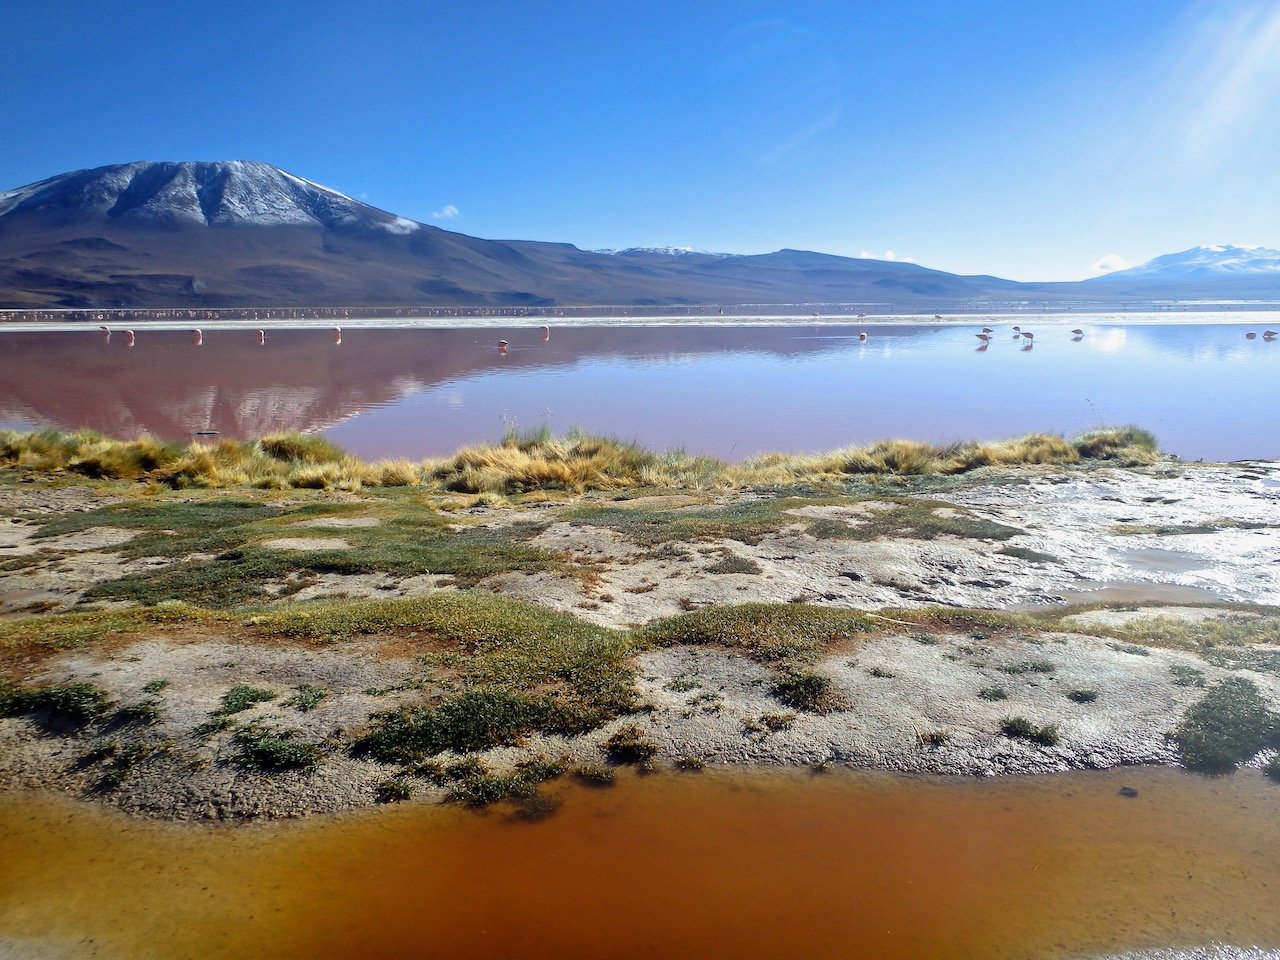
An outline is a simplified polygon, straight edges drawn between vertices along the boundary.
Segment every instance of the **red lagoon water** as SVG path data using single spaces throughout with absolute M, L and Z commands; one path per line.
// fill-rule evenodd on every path
M 1280 947 L 1280 787 L 1249 771 L 1214 781 L 1165 769 L 979 781 L 759 772 L 654 775 L 602 790 L 561 785 L 559 810 L 537 822 L 513 821 L 503 813 L 416 806 L 299 824 L 216 829 L 143 823 L 65 801 L 9 795 L 0 801 L 0 955 L 102 957 L 273 958 L 676 958 L 1050 958 L 1095 956 L 1127 949 L 1222 942 Z
M 345 329 L 340 340 L 325 328 L 270 330 L 264 343 L 249 329 L 205 330 L 198 346 L 189 332 L 139 329 L 130 347 L 122 332 L 0 332 L 0 425 L 88 427 L 121 437 L 148 433 L 177 441 L 208 433 L 239 438 L 284 430 L 321 431 L 365 458 L 443 456 L 463 445 L 497 439 L 508 428 L 575 428 L 739 460 L 764 451 L 810 452 L 897 436 L 933 441 L 1000 438 L 1032 431 L 1075 433 L 1097 426 L 1137 423 L 1156 433 L 1166 450 L 1191 459 L 1280 458 L 1280 436 L 1271 427 L 1280 417 L 1280 343 L 1244 337 L 1256 324 L 1091 324 L 1079 319 L 1087 332 L 1077 340 L 1063 323 L 1039 325 L 1031 342 L 1001 324 L 985 349 L 974 336 L 975 325 L 555 326 L 545 341 L 538 327 Z

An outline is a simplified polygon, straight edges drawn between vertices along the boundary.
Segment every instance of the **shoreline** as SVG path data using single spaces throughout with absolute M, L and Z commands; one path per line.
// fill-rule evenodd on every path
M 955 478 L 896 478 L 889 489 L 850 485 L 841 492 L 645 490 L 471 497 L 406 488 L 341 491 L 165 488 L 1 472 L 0 658 L 11 716 L 0 719 L 0 786 L 49 785 L 142 815 L 179 820 L 267 820 L 354 809 L 406 798 L 536 802 L 539 782 L 559 776 L 606 779 L 617 765 L 849 767 L 934 775 L 983 776 L 1186 762 L 1183 730 L 1204 698 L 1244 682 L 1262 710 L 1280 709 L 1280 591 L 1267 572 L 1280 558 L 1275 512 L 1280 464 L 1208 465 L 1159 462 L 1147 467 L 1057 466 L 984 468 Z M 1071 608 L 1065 596 L 1086 583 L 1137 583 L 1137 593 Z M 1220 603 L 1168 605 L 1174 588 L 1212 590 Z M 1237 760 L 1263 766 L 1280 742 L 1270 741 Z
M 137 323 L 155 331 L 185 331 L 198 324 L 203 330 L 241 330 L 328 329 L 336 325 L 351 329 L 500 329 L 541 325 L 537 321 L 548 320 L 551 327 L 636 326 L 680 327 L 841 326 L 968 326 L 981 321 L 1035 322 L 1053 327 L 1083 324 L 1102 325 L 1160 325 L 1211 324 L 1222 325 L 1273 322 L 1280 311 L 1280 304 L 1265 307 L 1232 306 L 1215 309 L 1189 305 L 1179 310 L 1121 309 L 1086 311 L 1029 309 L 1018 311 L 1003 309 L 941 313 L 846 314 L 838 313 L 771 313 L 638 315 L 625 313 L 588 312 L 576 315 L 520 314 L 403 318 L 350 316 L 317 318 L 295 317 L 230 318 L 204 316 L 212 311 L 196 309 L 153 312 L 189 314 L 193 316 L 148 318 L 115 316 L 109 311 L 88 311 L 94 315 L 81 319 L 11 320 L 0 309 L 0 333 L 67 332 L 97 331 L 100 323 L 123 325 Z

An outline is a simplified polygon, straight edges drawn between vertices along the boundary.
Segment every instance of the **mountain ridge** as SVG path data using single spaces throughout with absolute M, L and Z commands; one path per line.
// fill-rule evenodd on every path
M 1048 305 L 1088 300 L 1113 305 L 1195 287 L 1208 295 L 1280 296 L 1280 269 L 1203 270 L 1185 282 L 1172 277 L 1173 263 L 1145 274 L 1140 267 L 1076 283 L 1026 283 L 985 275 L 962 276 L 901 261 L 854 258 L 789 248 L 765 254 L 728 254 L 669 247 L 589 251 L 564 242 L 480 239 L 401 217 L 269 164 L 241 161 L 141 161 L 73 171 L 0 193 L 0 307 L 15 309 L 61 307 L 145 308 L 279 306 L 662 306 L 832 303 L 865 304 L 876 312 L 918 312 L 1032 302 Z M 1238 260 L 1247 249 L 1223 246 Z

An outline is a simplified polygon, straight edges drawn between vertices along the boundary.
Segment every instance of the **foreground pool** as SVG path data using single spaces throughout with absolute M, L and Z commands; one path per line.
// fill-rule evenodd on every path
M 841 773 L 713 772 L 626 777 L 610 790 L 558 785 L 560 807 L 541 821 L 514 821 L 502 812 L 414 806 L 314 822 L 218 829 L 139 822 L 67 801 L 16 795 L 0 798 L 0 955 L 211 958 L 594 957 L 1052 958 L 1102 955 L 1127 949 L 1222 942 L 1280 947 L 1280 787 L 1252 771 L 1212 780 L 1163 769 L 1132 770 L 979 781 L 902 778 Z

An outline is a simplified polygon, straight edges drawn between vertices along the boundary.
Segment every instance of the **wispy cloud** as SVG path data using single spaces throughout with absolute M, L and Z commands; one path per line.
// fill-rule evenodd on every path
M 433 219 L 451 219 L 459 216 L 460 212 L 459 208 L 452 204 L 446 204 L 440 210 L 432 212 L 429 216 Z
M 886 249 L 882 254 L 878 254 L 864 250 L 859 253 L 859 258 L 910 263 L 916 263 L 914 258 L 897 255 L 893 250 Z
M 760 160 L 766 164 L 772 164 L 801 149 L 835 127 L 841 116 L 841 108 L 837 104 L 823 115 L 803 126 L 762 154 Z
M 1201 21 L 1184 39 L 1184 47 L 1176 62 L 1166 95 L 1180 120 L 1183 146 L 1193 159 L 1204 161 L 1216 160 L 1250 138 L 1264 124 L 1273 124 L 1280 109 L 1280 4 L 1272 0 L 1245 0 L 1235 3 L 1205 3 Z
M 709 56 L 705 67 L 713 89 L 720 92 L 729 107 L 726 114 L 736 143 L 761 146 L 753 160 L 766 166 L 790 161 L 821 145 L 825 137 L 840 126 L 842 118 L 842 84 L 846 62 L 830 48 L 828 40 L 817 29 L 782 18 L 752 19 L 732 26 Z
M 1132 264 L 1121 256 L 1113 253 L 1108 253 L 1093 263 L 1090 268 L 1090 274 L 1096 276 L 1130 268 Z

